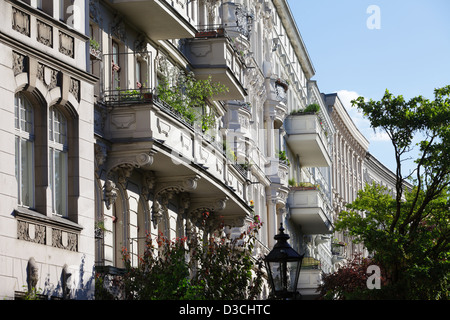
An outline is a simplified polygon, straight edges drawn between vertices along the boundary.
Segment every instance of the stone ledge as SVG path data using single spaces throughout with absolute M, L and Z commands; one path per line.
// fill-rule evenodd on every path
M 65 218 L 60 217 L 56 216 L 49 217 L 37 212 L 27 208 L 19 207 L 14 210 L 14 216 L 20 220 L 24 220 L 28 222 L 39 222 L 48 226 L 54 227 L 58 227 L 68 231 L 71 231 L 76 233 L 80 233 L 84 228 L 80 225 L 76 223 Z

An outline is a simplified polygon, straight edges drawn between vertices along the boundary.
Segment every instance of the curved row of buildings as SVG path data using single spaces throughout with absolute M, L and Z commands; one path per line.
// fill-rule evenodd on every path
M 335 234 L 333 225 L 337 215 L 367 182 L 376 181 L 390 186 L 392 174 L 368 152 L 369 142 L 358 130 L 336 94 L 323 94 L 314 80 L 315 70 L 286 0 L 150 0 L 146 1 L 98 0 L 22 1 L 0 0 L 0 93 L 3 103 L 0 109 L 1 132 L 0 157 L 2 182 L 0 192 L 0 297 L 19 298 L 30 288 L 39 288 L 42 294 L 51 298 L 94 299 L 95 272 L 118 273 L 123 266 L 121 250 L 126 247 L 136 265 L 147 233 L 163 234 L 169 238 L 183 237 L 193 230 L 204 212 L 212 214 L 207 232 L 214 232 L 224 224 L 230 234 L 238 234 L 251 220 L 254 211 L 264 222 L 254 255 L 266 255 L 272 247 L 281 222 L 286 227 L 292 247 L 305 256 L 298 289 L 304 298 L 314 298 L 322 273 L 334 272 L 345 259 L 365 249 L 353 243 L 343 234 Z M 223 84 L 229 90 L 217 92 L 203 106 L 186 105 L 188 92 L 177 107 L 162 92 L 182 84 L 191 77 Z

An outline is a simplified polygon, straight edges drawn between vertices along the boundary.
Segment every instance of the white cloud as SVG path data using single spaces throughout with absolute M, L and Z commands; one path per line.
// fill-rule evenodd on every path
M 353 91 L 343 90 L 341 90 L 337 92 L 337 93 L 341 101 L 346 109 L 350 109 L 352 108 L 351 101 L 358 98 L 360 96 L 357 92 Z
M 375 131 L 371 128 L 369 120 L 363 116 L 363 114 L 355 107 L 353 107 L 351 101 L 357 99 L 361 95 L 354 91 L 341 90 L 337 92 L 339 97 L 347 112 L 356 126 L 367 139 L 371 142 L 390 142 L 389 136 L 385 132 L 379 131 Z
M 384 141 L 389 142 L 391 141 L 387 133 L 385 132 L 374 132 L 372 129 L 372 132 L 370 136 L 367 138 L 371 141 L 375 141 L 384 142 Z

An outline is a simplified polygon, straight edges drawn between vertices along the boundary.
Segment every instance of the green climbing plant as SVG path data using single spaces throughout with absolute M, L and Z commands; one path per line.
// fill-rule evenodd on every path
M 157 94 L 160 99 L 168 104 L 182 116 L 187 121 L 192 124 L 196 122 L 201 123 L 202 130 L 205 131 L 215 127 L 217 116 L 213 108 L 209 106 L 208 101 L 212 99 L 220 93 L 228 92 L 228 88 L 220 83 L 212 81 L 211 76 L 206 79 L 196 79 L 193 73 L 191 72 L 185 75 L 180 75 L 177 80 L 176 84 L 171 84 L 170 80 L 167 76 L 160 79 L 157 89 Z

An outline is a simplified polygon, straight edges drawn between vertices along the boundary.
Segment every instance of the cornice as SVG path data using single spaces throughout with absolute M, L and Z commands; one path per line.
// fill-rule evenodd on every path
M 66 72 L 72 76 L 94 84 L 98 81 L 98 77 L 95 76 L 79 68 L 77 68 L 39 50 L 29 45 L 11 37 L 3 32 L 0 32 L 0 42 L 7 44 L 10 48 L 21 53 L 22 54 L 27 56 L 29 55 L 35 57 L 39 61 L 45 62 L 45 64 L 52 68 L 62 70 Z
M 348 113 L 336 93 L 331 94 L 324 94 L 327 105 L 331 107 L 331 113 L 336 112 L 337 117 L 342 121 L 343 125 L 348 131 L 349 133 L 366 152 L 367 152 L 370 143 L 367 139 L 359 130 L 356 126 Z
M 309 80 L 315 75 L 315 70 L 310 57 L 300 33 L 294 18 L 288 4 L 286 0 L 273 0 L 273 3 L 280 17 L 284 27 L 285 31 L 289 37 L 291 44 L 294 49 L 295 53 L 299 60 L 306 75 Z

